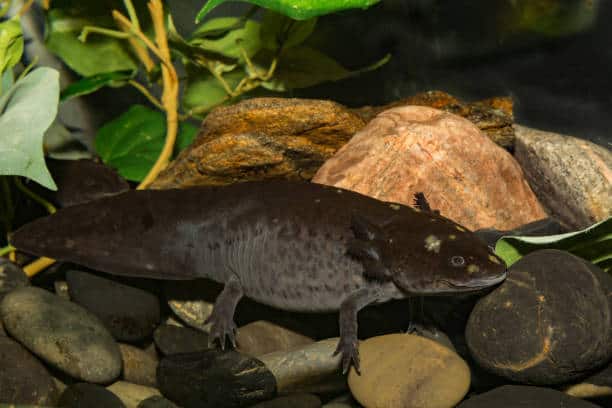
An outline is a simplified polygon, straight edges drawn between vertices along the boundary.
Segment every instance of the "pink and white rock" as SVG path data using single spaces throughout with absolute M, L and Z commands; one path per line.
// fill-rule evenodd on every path
M 416 106 L 403 106 L 384 111 L 371 121 L 318 170 L 312 181 L 349 189 L 383 200 L 412 205 L 415 192 L 423 192 L 434 209 L 440 210 L 441 214 L 471 229 L 491 227 L 506 230 L 547 216 L 527 182 L 519 165 L 508 152 L 494 143 L 471 122 L 459 116 L 428 107 Z

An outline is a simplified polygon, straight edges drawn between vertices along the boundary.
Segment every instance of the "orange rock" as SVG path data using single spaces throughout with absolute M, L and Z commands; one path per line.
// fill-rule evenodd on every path
M 414 106 L 403 106 L 382 112 L 358 133 L 319 169 L 312 181 L 354 190 L 382 200 L 412 205 L 414 192 L 424 192 L 433 208 L 440 210 L 443 215 L 472 229 L 491 227 L 504 230 L 543 218 L 546 214 L 525 179 L 520 167 L 510 154 L 490 140 L 471 122 L 459 116 L 428 107 Z

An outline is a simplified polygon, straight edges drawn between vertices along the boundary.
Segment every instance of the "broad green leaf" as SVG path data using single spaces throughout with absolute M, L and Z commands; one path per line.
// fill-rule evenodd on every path
M 13 70 L 10 69 L 5 71 L 2 73 L 0 91 L 0 95 L 4 94 L 14 83 L 14 75 Z
M 24 42 L 20 22 L 18 16 L 11 19 L 0 23 L 0 74 L 16 65 L 20 60 L 23 52 Z
M 196 29 L 188 43 L 193 46 L 198 47 L 206 51 L 218 53 L 229 58 L 242 59 L 242 51 L 243 49 L 250 58 L 261 49 L 260 36 L 260 24 L 251 20 L 247 20 L 243 26 L 232 30 L 220 38 L 215 39 L 209 38 L 203 35 L 212 31 L 234 26 L 240 22 L 240 18 L 228 17 L 222 17 L 209 20 Z
M 106 164 L 117 169 L 120 175 L 129 180 L 140 181 L 144 178 L 157 159 L 162 149 L 166 134 L 166 122 L 163 113 L 155 111 L 141 105 L 134 105 L 126 112 L 117 118 L 106 124 L 98 131 L 95 142 L 95 147 L 97 152 Z M 175 154 L 191 143 L 197 132 L 197 128 L 189 123 L 180 123 L 179 130 L 175 147 Z
M 595 264 L 607 271 L 612 270 L 612 217 L 580 231 L 555 235 L 538 237 L 516 236 L 504 236 L 496 243 L 495 252 L 510 266 L 528 253 L 541 249 L 557 249 L 570 252 Z
M 303 20 L 352 8 L 360 8 L 364 9 L 380 1 L 381 0 L 239 0 L 237 1 L 247 2 L 283 14 L 296 20 Z M 200 21 L 213 9 L 223 3 L 237 0 L 208 0 L 204 5 L 197 15 L 196 22 Z
M 285 49 L 302 44 L 312 33 L 316 25 L 317 18 L 301 21 L 297 21 L 272 11 L 267 11 L 262 20 L 261 35 L 262 46 L 269 50 L 275 51 L 281 48 Z
M 60 99 L 64 101 L 74 97 L 90 94 L 105 86 L 117 87 L 125 85 L 128 80 L 134 77 L 135 73 L 134 71 L 120 71 L 116 72 L 102 73 L 81 79 L 69 85 L 62 90 Z
M 0 158 L 0 175 L 17 175 L 27 177 L 52 190 L 57 188 L 46 166 L 43 151 L 43 135 L 56 116 L 59 100 L 59 75 L 56 70 L 42 67 L 33 71 L 15 83 L 0 99 Z
M 204 74 L 199 76 L 190 76 L 187 86 L 184 93 L 182 103 L 186 110 L 197 108 L 198 111 L 205 112 L 229 100 L 228 95 L 218 80 L 209 74 Z M 232 89 L 245 77 L 245 73 L 240 70 L 236 70 L 223 75 L 223 77 Z
M 120 40 L 97 34 L 90 34 L 86 43 L 81 42 L 78 38 L 83 28 L 88 25 L 101 25 L 105 22 L 93 18 L 88 20 L 88 16 L 77 16 L 65 13 L 62 9 L 52 9 L 48 14 L 48 22 L 46 42 L 47 48 L 62 59 L 69 67 L 82 76 L 88 77 L 103 73 L 122 71 L 134 71 L 138 68 L 134 59 L 127 49 L 125 40 Z M 108 28 L 115 28 L 113 24 Z
M 326 55 L 312 48 L 305 46 L 298 46 L 287 50 L 281 54 L 277 68 L 272 79 L 263 83 L 262 86 L 267 89 L 282 92 L 292 89 L 303 88 L 313 86 L 326 81 L 336 81 L 356 76 L 362 73 L 376 69 L 387 62 L 391 56 L 388 55 L 379 61 L 367 67 L 354 71 L 347 70 L 334 60 Z

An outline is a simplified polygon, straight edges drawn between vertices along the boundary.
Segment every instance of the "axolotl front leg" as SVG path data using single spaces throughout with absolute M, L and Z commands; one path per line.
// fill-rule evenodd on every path
M 357 331 L 358 327 L 357 314 L 362 308 L 383 298 L 383 292 L 378 288 L 364 288 L 352 293 L 341 303 L 339 317 L 340 339 L 337 347 L 333 355 L 342 354 L 342 366 L 343 374 L 347 373 L 352 363 L 359 374 L 359 360 Z M 209 344 L 219 341 L 221 348 L 225 349 L 226 337 L 234 348 L 236 347 L 235 338 L 236 326 L 233 319 L 236 306 L 244 294 L 238 276 L 232 275 L 217 298 L 212 312 L 206 322 L 211 324 Z

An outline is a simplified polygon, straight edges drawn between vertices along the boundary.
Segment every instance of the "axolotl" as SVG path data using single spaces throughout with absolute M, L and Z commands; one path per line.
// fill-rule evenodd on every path
M 506 267 L 502 260 L 492 253 L 484 242 L 467 229 L 429 209 L 426 200 L 421 196 L 421 210 L 395 203 L 385 202 L 349 190 L 312 183 L 283 181 L 243 182 L 229 186 L 166 190 L 131 191 L 62 209 L 52 215 L 35 220 L 13 233 L 10 239 L 12 245 L 25 252 L 72 262 L 111 274 L 162 279 L 185 279 L 206 278 L 225 284 L 210 315 L 211 328 L 210 337 L 224 345 L 227 338 L 235 346 L 234 310 L 243 295 L 267 305 L 289 311 L 312 312 L 339 311 L 340 339 L 335 353 L 342 353 L 342 363 L 345 373 L 351 363 L 359 370 L 357 312 L 367 305 L 405 297 L 473 292 L 492 287 L 506 279 Z

